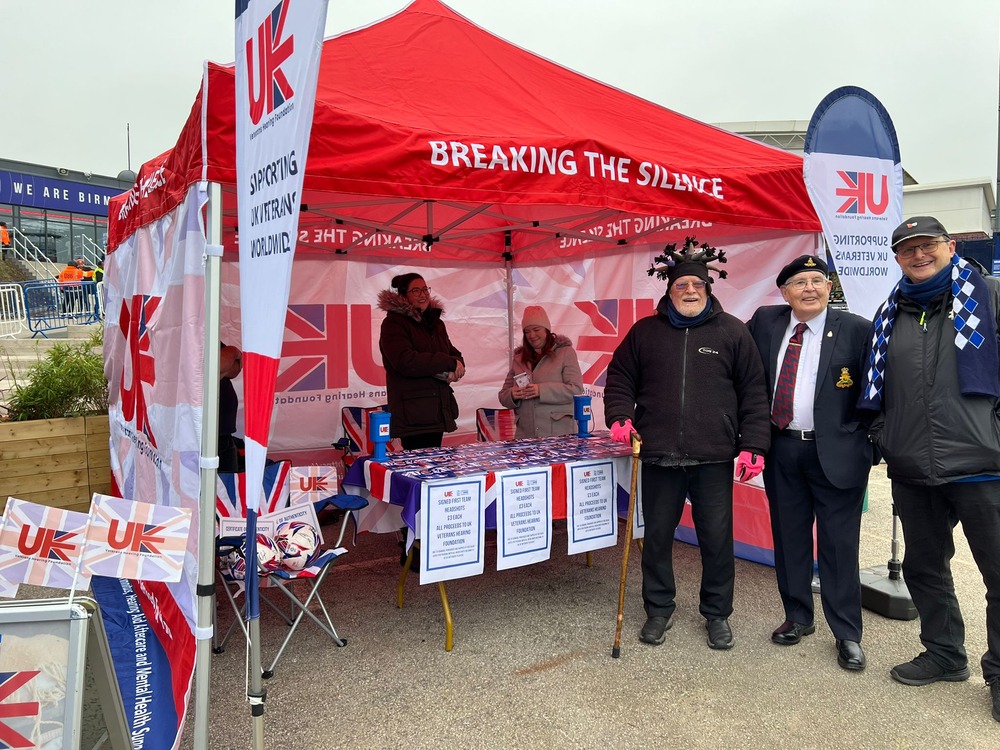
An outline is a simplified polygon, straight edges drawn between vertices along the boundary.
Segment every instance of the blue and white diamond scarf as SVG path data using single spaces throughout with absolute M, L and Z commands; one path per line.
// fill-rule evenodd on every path
M 1000 354 L 997 343 L 997 327 L 995 313 L 991 310 L 989 290 L 982 276 L 957 254 L 952 256 L 952 310 L 955 327 L 955 344 L 958 350 L 956 358 L 960 391 L 963 395 L 976 395 L 1000 397 Z M 896 284 L 885 303 L 879 308 L 872 326 L 869 347 L 869 364 L 864 374 L 859 408 L 881 410 L 885 365 L 888 347 L 897 312 L 900 284 Z

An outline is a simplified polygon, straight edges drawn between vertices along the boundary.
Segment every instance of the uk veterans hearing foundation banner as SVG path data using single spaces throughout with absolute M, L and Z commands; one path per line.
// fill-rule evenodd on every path
M 902 169 L 897 138 L 887 111 L 871 93 L 856 87 L 842 87 L 830 93 L 818 106 L 810 122 L 805 139 L 804 177 L 808 192 L 822 225 L 826 241 L 851 311 L 870 319 L 899 279 L 900 271 L 892 256 L 891 234 L 902 218 Z

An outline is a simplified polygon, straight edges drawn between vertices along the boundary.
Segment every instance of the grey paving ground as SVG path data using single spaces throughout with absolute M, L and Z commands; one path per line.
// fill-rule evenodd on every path
M 817 595 L 817 633 L 793 648 L 772 645 L 768 634 L 782 619 L 772 568 L 742 561 L 737 562 L 735 648 L 727 653 L 709 650 L 696 604 L 700 567 L 697 548 L 678 543 L 675 553 L 679 590 L 675 623 L 662 647 L 639 644 L 636 634 L 643 621 L 638 560 L 631 559 L 621 659 L 611 659 L 622 546 L 595 553 L 593 567 L 586 568 L 583 556 L 565 556 L 565 531 L 555 534 L 553 559 L 544 564 L 497 573 L 488 559 L 486 575 L 447 584 L 455 623 L 454 651 L 445 653 L 443 620 L 436 586 L 419 586 L 411 575 L 404 610 L 394 606 L 400 552 L 392 535 L 364 535 L 322 587 L 340 632 L 350 643 L 337 649 L 312 623 L 304 623 L 268 685 L 265 724 L 267 748 L 509 748 L 549 750 L 603 748 L 1000 748 L 1000 724 L 991 718 L 989 692 L 982 681 L 978 660 L 985 647 L 984 587 L 961 533 L 953 568 L 966 621 L 972 678 L 967 682 L 905 688 L 889 679 L 888 669 L 919 652 L 918 621 L 894 621 L 866 611 L 864 641 L 870 666 L 860 674 L 838 668 L 832 636 L 823 622 Z M 211 748 L 251 748 L 249 709 L 244 699 L 244 650 L 233 640 L 225 653 L 212 657 Z M 873 469 L 870 506 L 863 523 L 861 567 L 885 564 L 890 551 L 891 511 L 884 467 Z M 274 655 L 286 627 L 266 612 L 262 624 L 264 658 Z M 182 747 L 191 748 L 192 713 Z
M 445 653 L 442 614 L 436 586 L 418 586 L 411 576 L 404 610 L 394 606 L 399 549 L 391 536 L 364 535 L 323 588 L 348 647 L 336 649 L 312 624 L 304 625 L 268 686 L 265 728 L 269 748 L 654 748 L 1000 748 L 1000 724 L 991 718 L 989 692 L 982 681 L 978 660 L 985 647 L 984 587 L 963 539 L 953 566 L 967 623 L 972 680 L 917 688 L 898 685 L 888 677 L 889 668 L 919 652 L 918 621 L 894 621 L 866 611 L 864 641 L 870 664 L 863 673 L 849 673 L 837 667 L 833 639 L 818 613 L 818 632 L 793 648 L 772 645 L 768 634 L 782 619 L 771 568 L 738 560 L 734 624 L 737 646 L 727 653 L 709 650 L 696 604 L 700 569 L 697 548 L 679 543 L 676 550 L 679 591 L 675 624 L 662 647 L 639 644 L 636 634 L 643 621 L 638 560 L 630 565 L 622 657 L 611 659 L 622 546 L 594 554 L 593 568 L 584 567 L 583 556 L 565 556 L 565 533 L 556 534 L 552 561 L 498 574 L 488 562 L 486 575 L 447 584 L 456 627 L 454 651 Z M 243 700 L 244 654 L 238 643 L 212 659 L 212 748 L 250 748 L 249 711 Z M 890 551 L 891 505 L 883 467 L 876 467 L 863 528 L 861 567 L 886 563 Z M 264 657 L 274 652 L 285 630 L 275 617 L 264 617 Z

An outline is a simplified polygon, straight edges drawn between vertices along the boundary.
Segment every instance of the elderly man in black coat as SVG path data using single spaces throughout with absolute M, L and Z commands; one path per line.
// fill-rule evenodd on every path
M 744 479 L 761 472 L 769 442 L 768 405 L 761 360 L 746 327 L 738 318 L 725 312 L 714 294 L 707 261 L 715 258 L 713 247 L 700 252 L 691 237 L 685 251 L 672 256 L 667 294 L 658 303 L 656 315 L 636 321 L 612 356 L 605 389 L 605 416 L 613 438 L 625 443 L 636 430 L 642 435 L 642 496 L 645 533 L 642 560 L 644 605 L 648 616 L 639 639 L 654 646 L 662 643 L 673 622 L 676 588 L 672 563 L 673 538 L 688 496 L 703 561 L 699 611 L 706 621 L 708 645 L 714 649 L 730 649 L 735 643 L 729 620 L 733 607 L 735 566 L 733 544 L 733 478 L 735 457 Z
M 827 307 L 832 286 L 824 259 L 803 255 L 785 266 L 775 280 L 787 304 L 759 308 L 747 324 L 764 361 L 768 391 L 772 398 L 772 438 L 763 473 L 770 509 L 777 581 L 786 619 L 770 636 L 778 645 L 793 645 L 815 631 L 813 594 L 811 588 L 813 568 L 813 525 L 815 520 L 823 611 L 835 638 L 839 666 L 849 670 L 863 670 L 867 660 L 860 643 L 862 635 L 861 595 L 858 560 L 862 508 L 873 456 L 866 427 L 855 407 L 860 391 L 862 363 L 870 323 L 865 318 Z

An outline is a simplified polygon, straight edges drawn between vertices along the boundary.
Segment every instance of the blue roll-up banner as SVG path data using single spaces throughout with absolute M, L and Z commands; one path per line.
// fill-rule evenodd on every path
M 886 299 L 902 274 L 891 250 L 891 234 L 902 220 L 903 174 L 898 143 L 892 121 L 883 105 L 870 92 L 857 87 L 847 86 L 836 89 L 824 98 L 813 114 L 805 137 L 804 178 L 808 192 L 818 216 L 850 310 L 869 319 L 873 318 L 879 305 Z

